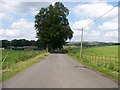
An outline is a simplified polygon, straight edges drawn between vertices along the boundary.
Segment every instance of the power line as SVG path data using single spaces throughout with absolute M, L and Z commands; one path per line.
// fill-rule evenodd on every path
M 102 15 L 94 20 L 93 21 L 95 22 L 106 15 L 107 14 L 111 11 L 116 7 L 118 6 L 118 4 L 112 8 Z M 83 27 L 84 28 L 85 28 L 91 24 L 90 22 L 87 26 Z
M 89 24 L 81 29 L 81 41 L 80 54 L 80 60 L 82 57 L 82 48 L 83 36 L 83 28 L 84 28 L 90 25 L 92 23 L 89 23 Z M 117 5 L 115 6 L 102 15 L 96 19 L 92 21 L 94 21 L 95 22 L 103 17 L 111 11 L 117 6 L 119 5 Z
M 111 11 L 117 6 L 119 5 L 117 5 L 115 6 L 109 10 L 101 16 L 94 20 L 95 23 L 96 21 L 104 16 Z

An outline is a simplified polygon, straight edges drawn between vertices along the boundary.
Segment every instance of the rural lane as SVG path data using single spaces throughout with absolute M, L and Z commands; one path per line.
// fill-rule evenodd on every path
M 46 59 L 39 62 L 33 65 L 27 69 L 19 73 L 7 80 L 3 82 L 3 88 L 118 88 L 118 84 L 110 79 L 101 75 L 98 73 L 88 68 L 85 68 L 84 65 L 81 64 L 72 59 L 71 58 L 64 54 L 50 54 Z

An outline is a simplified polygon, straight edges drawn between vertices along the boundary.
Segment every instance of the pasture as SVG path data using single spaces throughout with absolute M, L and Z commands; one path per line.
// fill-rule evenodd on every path
M 110 76 L 117 79 L 118 78 L 118 74 L 120 70 L 118 63 L 118 57 L 119 59 L 118 52 L 118 46 L 103 46 L 99 47 L 95 47 L 83 48 L 82 57 L 80 60 L 80 48 L 76 47 L 70 47 L 66 48 L 68 51 L 68 55 L 75 59 L 76 60 L 96 70 L 108 75 L 109 76 Z
M 84 48 L 83 54 L 95 55 L 96 56 L 101 56 L 114 57 L 118 57 L 118 46 L 102 46 L 100 47 L 94 47 L 88 48 Z

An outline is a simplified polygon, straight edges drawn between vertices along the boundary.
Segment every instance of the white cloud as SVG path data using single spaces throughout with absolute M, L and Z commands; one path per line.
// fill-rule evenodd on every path
M 3 12 L 4 13 L 0 13 L 0 20 L 3 21 L 12 21 L 13 20 L 12 16 L 9 15 Z
M 41 9 L 39 8 L 46 7 L 51 3 L 45 2 L 22 2 L 18 4 L 20 5 L 17 6 L 17 8 L 16 12 L 23 14 L 30 14 L 34 15 Z
M 14 8 L 17 4 L 17 3 L 12 1 L 6 0 L 1 0 L 0 7 L 1 8 L 0 11 L 0 20 L 3 21 L 8 21 L 13 20 L 13 19 L 10 14 L 12 12 L 14 12 L 15 8 Z
M 9 17 L 9 15 L 13 14 L 14 15 L 18 15 L 18 14 L 23 16 L 24 15 L 35 15 L 37 11 L 40 11 L 38 10 L 42 7 L 45 7 L 49 5 L 51 3 L 45 2 L 23 2 L 19 0 L 20 1 L 16 1 L 12 0 L 11 1 L 7 0 L 1 0 L 0 7 L 1 8 L 3 9 L 0 9 L 0 14 L 3 13 L 7 15 L 4 15 Z M 2 18 L 4 17 L 3 15 Z
M 9 27 L 11 28 L 6 29 L 2 30 L 4 29 L 0 30 L 2 33 L 2 38 L 13 39 L 21 38 L 30 39 L 35 39 L 36 33 L 34 29 L 34 27 L 33 23 L 27 21 L 23 19 L 19 19 L 21 20 L 18 20 L 12 23 L 13 24 Z
M 94 24 L 93 20 L 89 19 L 82 19 L 84 20 L 80 20 L 73 23 L 72 28 L 73 30 L 77 30 L 78 28 L 78 30 L 82 28 L 86 28 L 84 29 L 89 30 L 91 26 L 95 25 Z
M 18 36 L 20 32 L 20 31 L 16 29 L 11 29 L 13 30 L 9 29 L 5 29 L 7 30 L 0 30 L 2 32 L 1 36 L 4 36 L 2 37 L 7 36 L 11 37 Z
M 84 31 L 83 34 L 83 41 L 96 41 L 109 42 L 118 42 L 118 32 L 116 31 L 108 31 L 102 32 L 98 30 L 97 31 L 95 30 L 86 30 L 88 31 Z M 74 33 L 74 36 L 71 41 L 80 41 L 80 35 L 81 37 L 80 32 L 81 31 L 74 31 L 75 35 Z
M 8 13 L 13 12 L 17 9 L 15 8 L 19 3 L 12 0 L 11 1 L 7 0 L 1 0 L 0 7 L 1 9 L 2 7 L 1 12 Z
M 29 22 L 28 22 L 24 19 L 19 19 L 21 20 L 17 20 L 17 21 L 12 23 L 11 28 L 14 29 L 14 28 L 17 29 L 21 29 L 21 28 L 29 30 L 27 29 L 33 29 L 33 25 L 34 27 L 33 23 Z
M 106 0 L 86 0 L 89 2 L 95 2 L 93 3 L 100 2 L 106 2 Z
M 113 6 L 107 3 L 103 2 L 101 3 L 95 3 L 81 4 L 79 5 L 74 8 L 73 7 L 73 12 L 77 15 L 83 15 L 90 18 L 97 18 L 104 14 L 105 13 L 112 8 L 113 8 Z M 113 18 L 117 16 L 118 14 L 118 7 L 114 8 L 110 13 L 109 11 L 109 14 L 102 18 L 109 18 L 113 17 Z
M 107 21 L 109 22 L 105 22 L 97 28 L 100 30 L 116 30 L 117 32 L 118 28 L 118 23 L 116 22 L 111 22 Z
M 118 0 L 17 0 L 17 2 L 54 2 L 52 1 L 56 2 L 54 1 L 67 2 L 118 2 Z
M 85 29 L 84 30 L 83 35 L 84 33 L 84 37 L 83 40 L 86 41 L 98 41 L 113 42 L 118 42 L 118 25 L 117 21 L 118 21 L 116 18 L 109 21 L 103 22 L 104 23 L 100 25 L 99 23 L 98 26 L 94 25 L 97 27 L 92 26 L 92 28 L 91 26 L 89 30 Z M 73 29 L 74 33 L 72 40 L 73 41 L 80 41 L 80 38 L 81 34 L 79 33 L 81 33 L 80 29 L 78 30 Z M 76 26 L 72 27 L 72 28 L 80 27 L 77 25 L 81 25 L 79 24 L 73 24 L 77 26 L 75 27 Z
M 118 42 L 118 32 L 116 31 L 108 31 L 110 32 L 106 32 L 104 36 L 104 40 L 106 41 L 110 41 L 109 42 L 111 41 L 114 42 Z
M 118 32 L 116 31 L 112 31 L 110 32 L 110 31 L 105 34 L 105 38 L 111 38 L 109 39 L 113 38 L 117 38 L 118 36 Z
M 102 16 L 102 20 L 99 20 L 99 21 L 95 23 L 94 20 L 102 15 L 112 8 L 113 8 L 113 6 L 105 2 L 100 3 L 96 3 L 96 1 L 100 1 L 99 0 L 95 0 L 95 2 L 92 2 L 85 4 L 79 4 L 79 5 L 72 9 L 75 15 L 83 18 L 87 18 L 89 19 L 84 19 L 77 21 L 73 23 L 72 28 L 73 29 L 75 33 L 73 38 L 72 41 L 80 41 L 80 34 L 77 34 L 77 30 L 76 32 L 75 29 L 80 28 L 82 28 L 82 26 L 85 26 L 89 24 L 89 23 L 92 25 L 90 26 L 85 29 L 84 30 L 84 41 L 107 41 L 118 42 L 118 33 L 117 35 L 118 29 L 118 7 L 116 7 L 111 11 L 103 17 Z
M 100 37 L 101 32 L 100 31 L 90 30 L 86 30 L 88 31 L 84 30 L 83 33 L 83 40 L 86 41 L 97 41 Z M 73 36 L 72 41 L 80 41 L 81 39 L 81 31 L 76 31 L 75 29 L 74 34 L 74 38 Z

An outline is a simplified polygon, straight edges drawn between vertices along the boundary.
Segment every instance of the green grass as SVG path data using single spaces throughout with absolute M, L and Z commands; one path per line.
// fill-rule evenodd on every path
M 3 50 L 2 53 L 2 63 L 3 63 L 2 67 L 4 70 L 7 66 L 7 68 L 11 67 L 12 64 L 13 66 L 13 64 L 21 61 L 25 61 L 29 59 L 30 58 L 34 57 L 39 54 L 43 53 L 46 51 L 42 51 L 28 50 Z
M 85 54 L 99 56 L 103 56 L 114 57 L 118 57 L 118 46 L 105 46 L 103 47 L 96 47 L 88 48 L 84 48 L 83 53 Z
M 118 68 L 118 46 L 106 46 L 102 47 L 97 47 L 87 48 L 83 48 L 83 52 L 82 59 L 80 59 L 80 48 L 74 47 L 65 48 L 68 50 L 68 55 L 79 62 L 86 65 L 95 70 L 101 72 L 106 75 L 115 79 L 118 79 L 118 73 L 120 70 L 120 68 Z
M 3 50 L 2 53 L 2 62 L 1 60 L 2 66 L 2 77 L 0 81 L 3 80 L 7 79 L 19 72 L 32 65 L 32 64 L 37 62 L 43 59 L 43 57 L 44 59 L 46 55 L 47 55 L 49 54 L 45 52 L 47 51 L 41 51 L 37 50 L 39 51 L 31 50 L 33 51 L 28 50 L 24 51 L 26 50 L 18 50 L 20 51 L 14 50 Z

